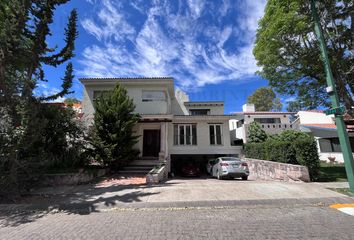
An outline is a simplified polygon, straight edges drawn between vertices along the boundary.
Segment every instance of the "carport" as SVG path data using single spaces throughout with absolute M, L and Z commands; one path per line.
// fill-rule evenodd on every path
M 174 175 L 180 176 L 181 174 L 181 170 L 183 166 L 189 163 L 193 163 L 194 165 L 198 166 L 200 170 L 202 175 L 206 175 L 207 174 L 206 169 L 207 162 L 210 160 L 215 159 L 219 157 L 229 156 L 233 156 L 237 157 L 236 155 L 218 154 L 190 154 L 186 155 L 180 154 L 172 154 L 171 157 L 171 173 L 176 174 Z

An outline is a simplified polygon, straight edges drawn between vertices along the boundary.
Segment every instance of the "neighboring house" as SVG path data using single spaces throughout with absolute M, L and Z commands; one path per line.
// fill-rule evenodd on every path
M 320 160 L 327 161 L 333 159 L 337 162 L 344 162 L 343 157 L 340 146 L 335 123 L 334 115 L 326 115 L 323 111 L 313 110 L 311 111 L 299 111 L 297 114 L 297 118 L 294 122 L 295 124 L 299 124 L 301 131 L 309 133 L 316 139 Z M 351 119 L 347 114 L 344 118 L 347 125 L 347 129 L 349 136 L 352 150 L 354 150 L 354 119 Z
M 65 108 L 71 107 L 74 110 L 75 114 L 75 119 L 80 120 L 82 117 L 83 116 L 81 103 L 75 103 L 71 105 L 64 102 L 47 102 L 46 104 L 53 106 L 55 106 Z
M 94 102 L 102 93 L 112 90 L 117 83 L 125 87 L 130 98 L 132 98 L 136 106 L 135 111 L 141 115 L 141 119 L 134 129 L 136 135 L 140 136 L 139 140 L 135 147 L 140 150 L 140 157 L 143 159 L 155 159 L 166 160 L 169 170 L 179 168 L 181 162 L 190 160 L 202 162 L 206 162 L 208 159 L 220 156 L 239 156 L 243 147 L 237 146 L 231 146 L 230 139 L 229 125 L 230 115 L 224 115 L 224 102 L 190 102 L 188 96 L 182 91 L 178 89 L 175 91 L 173 78 L 167 77 L 162 78 L 85 78 L 79 79 L 84 86 L 84 95 L 82 104 L 83 118 L 88 126 L 93 123 L 94 109 Z
M 233 113 L 233 118 L 230 122 L 229 128 L 231 133 L 231 140 L 234 145 L 238 145 L 243 143 L 247 143 L 249 135 L 249 125 L 254 121 L 258 122 L 264 131 L 268 134 L 278 134 L 285 130 L 292 129 L 298 130 L 298 125 L 291 123 L 291 118 L 296 113 L 290 112 L 256 112 L 254 104 L 244 104 L 243 107 L 243 112 Z

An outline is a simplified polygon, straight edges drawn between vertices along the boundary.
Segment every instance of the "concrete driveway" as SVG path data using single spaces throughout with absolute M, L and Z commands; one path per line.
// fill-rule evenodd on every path
M 271 181 L 252 181 L 230 180 L 220 180 L 208 178 L 206 179 L 176 179 L 170 180 L 163 184 L 149 188 L 149 186 L 141 190 L 145 193 L 150 193 L 139 200 L 146 202 L 173 202 L 180 201 L 185 202 L 192 201 L 243 200 L 258 200 L 281 199 L 321 198 L 336 197 L 341 197 L 343 195 L 330 190 L 326 189 L 320 185 L 311 183 L 291 183 Z
M 271 181 L 262 181 L 220 180 L 208 178 L 192 179 L 172 179 L 162 184 L 154 185 L 150 185 L 142 184 L 136 181 L 132 184 L 128 185 L 111 178 L 107 185 L 107 180 L 94 184 L 66 187 L 61 187 L 41 189 L 35 193 L 43 196 L 33 201 L 26 201 L 22 208 L 51 209 L 56 209 L 64 211 L 82 211 L 85 213 L 95 212 L 103 209 L 119 208 L 184 207 L 229 206 L 267 204 L 279 204 L 283 205 L 302 204 L 313 204 L 322 203 L 326 204 L 337 203 L 352 203 L 354 199 L 327 189 L 320 184 L 314 183 L 291 183 Z M 0 208 L 10 209 L 12 206 L 0 205 Z M 19 208 L 17 204 L 14 208 Z

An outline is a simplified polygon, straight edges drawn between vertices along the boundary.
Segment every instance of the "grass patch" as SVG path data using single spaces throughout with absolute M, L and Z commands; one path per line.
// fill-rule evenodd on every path
M 320 182 L 343 182 L 347 181 L 347 178 L 345 169 L 344 164 L 335 164 L 331 163 L 321 162 L 320 165 L 320 169 L 319 176 L 317 181 Z
M 354 195 L 351 191 L 350 193 L 350 189 L 348 188 L 327 188 L 333 191 L 335 191 L 342 194 L 352 197 L 354 197 Z

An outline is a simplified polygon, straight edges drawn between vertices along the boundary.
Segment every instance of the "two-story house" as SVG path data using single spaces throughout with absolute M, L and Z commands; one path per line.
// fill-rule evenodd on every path
M 136 135 L 140 136 L 135 148 L 139 150 L 141 159 L 155 159 L 166 160 L 169 170 L 180 167 L 181 162 L 186 161 L 196 161 L 203 165 L 206 160 L 219 156 L 239 156 L 243 147 L 235 146 L 231 146 L 230 138 L 229 125 L 230 115 L 224 115 L 224 103 L 220 101 L 202 102 L 193 102 L 189 101 L 189 96 L 179 89 L 175 90 L 173 77 L 163 77 L 161 78 L 81 78 L 80 80 L 84 87 L 84 95 L 82 103 L 83 118 L 87 125 L 93 124 L 94 108 L 94 100 L 106 91 L 112 90 L 116 84 L 120 84 L 126 88 L 130 98 L 132 98 L 136 106 L 135 111 L 141 115 L 141 119 L 134 129 Z
M 249 135 L 249 125 L 254 121 L 258 123 L 264 131 L 268 134 L 278 134 L 285 130 L 290 129 L 299 130 L 298 124 L 290 122 L 295 113 L 291 112 L 264 112 L 256 111 L 254 104 L 244 104 L 241 112 L 234 113 L 234 117 L 230 120 L 230 124 L 231 140 L 234 144 L 239 144 L 246 143 L 248 139 Z

